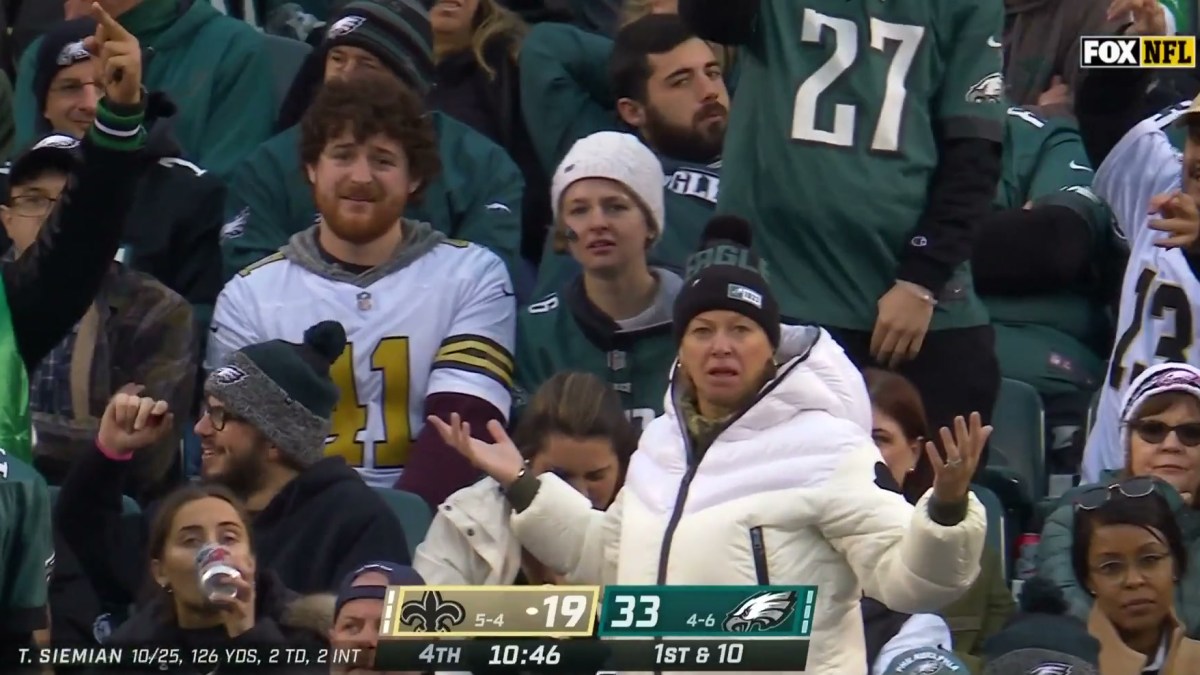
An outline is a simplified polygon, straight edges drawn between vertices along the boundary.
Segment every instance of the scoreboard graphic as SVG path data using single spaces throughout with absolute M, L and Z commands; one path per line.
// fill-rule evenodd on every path
M 777 671 L 804 670 L 813 627 L 817 593 L 816 586 L 584 586 L 415 586 L 389 588 L 386 597 L 376 667 L 388 670 L 536 670 L 540 672 L 586 672 L 640 670 L 768 670 Z
M 535 586 L 513 587 L 492 586 L 390 587 L 386 597 L 380 637 L 428 637 L 428 633 L 451 633 L 455 638 L 494 637 L 589 637 L 593 635 L 600 588 L 595 586 Z

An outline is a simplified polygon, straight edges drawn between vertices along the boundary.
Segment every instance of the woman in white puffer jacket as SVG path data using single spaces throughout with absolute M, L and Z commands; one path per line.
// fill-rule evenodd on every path
M 536 558 L 575 583 L 644 585 L 804 584 L 819 587 L 806 672 L 824 675 L 865 675 L 867 671 L 860 604 L 864 592 L 899 612 L 934 612 L 963 593 L 977 577 L 986 528 L 985 508 L 969 493 L 970 482 L 990 430 L 973 414 L 970 424 L 959 418 L 954 435 L 942 429 L 946 460 L 929 448 L 937 476 L 932 490 L 913 507 L 901 496 L 868 432 L 870 409 L 861 377 L 826 332 L 813 329 L 809 350 L 780 364 L 773 358 L 780 339 L 778 307 L 749 247 L 749 224 L 723 216 L 708 224 L 702 249 L 689 263 L 687 280 L 674 306 L 674 326 L 681 347 L 664 413 L 645 429 L 629 467 L 624 487 L 606 512 L 593 511 L 590 501 L 551 474 L 532 475 L 498 421 L 488 424 L 496 444 L 472 439 L 457 415 L 449 420 L 429 419 L 450 443 L 503 486 L 514 511 L 509 522 L 516 537 Z M 862 404 L 846 405 L 848 388 Z

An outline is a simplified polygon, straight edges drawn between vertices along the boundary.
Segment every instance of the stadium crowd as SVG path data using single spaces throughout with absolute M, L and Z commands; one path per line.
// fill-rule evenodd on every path
M 1200 9 L 1181 0 L 8 0 L 0 3 L 0 168 L 4 256 L 0 274 L 0 666 L 18 673 L 12 654 L 33 646 L 356 648 L 359 662 L 258 670 L 293 673 L 384 673 L 374 662 L 388 585 L 816 585 L 818 591 L 805 672 L 817 675 L 1197 675 L 1200 661 L 1200 547 L 1200 65 L 1174 69 L 1082 69 L 1081 36 L 1196 37 Z M 228 664 L 171 664 L 169 672 L 228 673 Z M 228 571 L 219 589 L 203 571 L 215 560 Z

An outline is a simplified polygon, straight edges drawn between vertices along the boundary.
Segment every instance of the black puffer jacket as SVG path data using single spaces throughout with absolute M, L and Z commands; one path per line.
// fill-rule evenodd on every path
M 171 617 L 168 596 L 159 595 L 139 608 L 108 640 L 107 646 L 130 648 L 149 647 L 164 655 L 164 662 L 141 667 L 101 668 L 89 672 L 99 675 L 165 671 L 185 675 L 219 675 L 230 672 L 268 672 L 279 675 L 326 675 L 329 665 L 266 667 L 262 666 L 238 667 L 227 665 L 213 666 L 207 657 L 225 654 L 227 649 L 250 648 L 263 658 L 274 650 L 303 648 L 314 651 L 328 646 L 325 637 L 333 621 L 334 597 L 327 595 L 301 596 L 287 589 L 273 572 L 267 570 L 258 572 L 255 588 L 257 594 L 256 623 L 251 630 L 237 638 L 229 638 L 223 627 L 197 630 L 182 630 Z

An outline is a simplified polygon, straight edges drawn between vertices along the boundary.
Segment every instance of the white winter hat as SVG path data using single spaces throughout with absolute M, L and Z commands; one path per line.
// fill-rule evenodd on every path
M 1200 369 L 1186 363 L 1169 362 L 1151 366 L 1142 372 L 1129 386 L 1124 396 L 1121 415 L 1123 448 L 1129 448 L 1129 423 L 1135 420 L 1138 412 L 1150 398 L 1168 392 L 1180 392 L 1188 394 L 1200 400 Z
M 551 201 L 555 223 L 559 221 L 562 195 L 573 182 L 588 178 L 603 178 L 615 181 L 625 186 L 642 202 L 652 221 L 650 225 L 657 233 L 657 239 L 661 239 L 665 227 L 663 167 L 656 155 L 634 135 L 611 131 L 602 131 L 577 140 L 555 170 L 551 186 Z

